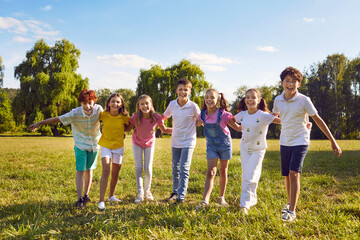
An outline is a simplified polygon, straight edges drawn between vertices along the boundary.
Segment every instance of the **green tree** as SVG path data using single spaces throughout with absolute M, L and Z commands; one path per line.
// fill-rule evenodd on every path
M 131 104 L 131 110 L 134 111 L 137 98 L 143 94 L 147 94 L 152 98 L 155 110 L 161 113 L 164 112 L 170 101 L 176 99 L 176 85 L 178 80 L 182 78 L 186 78 L 191 81 L 192 85 L 191 100 L 198 104 L 200 107 L 201 103 L 201 97 L 207 88 L 212 86 L 205 80 L 204 73 L 198 65 L 193 64 L 187 60 L 181 60 L 179 63 L 166 68 L 162 69 L 160 65 L 154 65 L 149 70 L 141 69 L 139 78 L 138 79 L 136 92 Z
M 96 92 L 98 99 L 97 104 L 101 105 L 105 110 L 105 105 L 110 95 L 114 93 L 119 93 L 124 99 L 125 105 L 129 112 L 130 104 L 130 103 L 132 99 L 135 95 L 134 91 L 130 89 L 122 89 L 113 90 L 113 91 L 107 88 L 102 89 L 96 90 Z
M 65 39 L 56 42 L 54 46 L 48 46 L 43 39 L 36 42 L 33 48 L 26 53 L 26 58 L 22 63 L 15 67 L 15 76 L 20 82 L 20 90 L 13 103 L 17 123 L 23 123 L 27 126 L 35 122 L 48 118 L 58 116 L 65 113 L 78 106 L 77 97 L 81 90 L 88 88 L 88 78 L 83 79 L 80 74 L 75 73 L 78 67 L 78 60 L 80 56 L 80 50 L 76 48 L 74 44 Z M 68 131 L 70 128 L 61 127 L 59 124 L 48 126 L 43 126 L 38 130 L 43 134 L 48 135 L 52 133 L 55 135 L 60 135 Z
M 2 61 L 3 63 L 2 58 L 0 55 L 0 89 L 3 85 L 4 71 L 5 68 L 3 64 L 2 66 Z
M 14 130 L 15 126 L 15 122 L 14 122 L 12 110 L 11 103 L 9 99 L 5 90 L 4 89 L 0 89 L 0 133 L 2 133 L 8 131 Z

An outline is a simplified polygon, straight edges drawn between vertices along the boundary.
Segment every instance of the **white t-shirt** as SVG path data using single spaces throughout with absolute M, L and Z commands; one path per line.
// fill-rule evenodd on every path
M 249 114 L 248 111 L 242 111 L 235 115 L 236 122 L 241 123 L 242 127 L 242 137 L 240 147 L 245 150 L 250 151 L 263 150 L 267 148 L 266 137 L 268 129 L 269 124 L 275 119 L 275 116 L 267 112 L 263 112 L 262 110 L 258 110 L 255 114 Z
M 177 99 L 170 102 L 167 108 L 164 113 L 165 117 L 169 118 L 172 116 L 173 120 L 172 133 L 172 147 L 179 148 L 195 148 L 196 144 L 196 121 L 197 117 L 200 113 L 200 110 L 197 104 L 189 100 L 185 105 L 181 107 L 178 103 Z
M 286 146 L 309 145 L 310 143 L 310 130 L 306 128 L 307 123 L 307 119 L 306 114 L 310 116 L 317 114 L 317 111 L 310 98 L 298 92 L 296 93 L 294 97 L 288 100 L 284 99 L 284 91 L 282 94 L 276 97 L 274 103 L 273 112 L 277 114 L 278 112 L 281 120 L 281 124 L 280 145 Z

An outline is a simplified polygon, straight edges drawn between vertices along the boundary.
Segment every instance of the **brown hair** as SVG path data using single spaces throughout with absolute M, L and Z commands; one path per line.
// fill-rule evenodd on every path
M 113 93 L 108 99 L 105 106 L 105 111 L 110 111 L 110 108 L 108 104 L 109 104 L 110 100 L 114 97 L 119 97 L 121 101 L 122 106 L 120 107 L 119 112 L 120 113 L 124 115 L 125 116 L 129 115 L 128 114 L 128 112 L 127 112 L 123 98 L 119 93 Z
M 192 84 L 188 79 L 184 78 L 180 79 L 179 79 L 177 83 L 177 87 L 182 84 L 183 85 L 184 85 L 189 88 L 191 89 L 192 88 Z
M 95 104 L 98 99 L 95 92 L 96 91 L 85 89 L 81 91 L 79 95 L 77 100 L 80 102 L 89 102 L 93 100 Z
M 138 125 L 142 124 L 141 123 L 141 119 L 143 118 L 143 114 L 140 108 L 139 104 L 140 100 L 145 99 L 149 99 L 150 103 L 151 103 L 150 110 L 149 115 L 150 113 L 151 123 L 156 120 L 155 116 L 155 112 L 156 113 L 154 109 L 152 100 L 150 96 L 143 94 L 138 99 L 136 105 L 136 116 Z
M 216 93 L 218 97 L 217 104 L 217 108 L 222 109 L 229 112 L 229 109 L 227 100 L 225 98 L 223 93 L 219 93 L 216 89 L 211 88 L 206 90 L 205 95 L 209 92 L 212 91 Z M 206 110 L 207 108 L 206 104 L 205 103 L 205 98 L 202 105 L 202 110 Z
M 262 95 L 260 91 L 256 89 L 252 88 L 250 89 L 248 89 L 245 94 L 245 98 L 244 96 L 239 103 L 237 108 L 237 112 L 244 111 L 248 110 L 246 104 L 245 105 L 246 94 L 251 91 L 255 93 L 260 100 L 260 103 L 257 105 L 258 109 L 259 109 L 265 112 L 269 112 L 268 108 L 267 107 L 266 101 L 262 98 Z
M 287 75 L 291 76 L 293 78 L 301 83 L 301 82 L 303 78 L 303 76 L 301 72 L 297 69 L 293 67 L 288 67 L 284 69 L 280 75 L 281 81 L 283 81 Z

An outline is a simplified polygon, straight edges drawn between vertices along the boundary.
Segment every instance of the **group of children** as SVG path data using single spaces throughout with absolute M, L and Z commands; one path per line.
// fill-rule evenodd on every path
M 197 208 L 208 207 L 218 164 L 220 173 L 219 182 L 220 193 L 217 202 L 223 206 L 229 205 L 225 200 L 228 164 L 232 156 L 232 145 L 230 132 L 227 125 L 242 133 L 240 148 L 242 173 L 242 188 L 240 202 L 240 209 L 245 215 L 257 201 L 256 191 L 261 173 L 262 163 L 266 149 L 266 135 L 270 123 L 281 124 L 280 144 L 281 148 L 281 171 L 285 179 L 287 194 L 287 202 L 282 210 L 282 221 L 293 221 L 296 217 L 295 211 L 300 189 L 300 175 L 310 140 L 310 129 L 307 116 L 310 116 L 331 142 L 332 149 L 337 156 L 341 155 L 341 150 L 325 123 L 320 117 L 310 99 L 297 91 L 302 79 L 301 71 L 289 66 L 280 75 L 283 93 L 274 100 L 273 114 L 268 110 L 266 103 L 257 89 L 248 89 L 238 107 L 238 113 L 234 116 L 229 112 L 228 104 L 223 94 L 214 89 L 208 89 L 205 94 L 202 109 L 189 99 L 192 85 L 188 79 L 179 79 L 176 90 L 177 98 L 170 102 L 162 116 L 155 112 L 151 98 L 142 94 L 137 101 L 135 113 L 130 118 L 122 96 L 116 93 L 110 96 L 104 109 L 95 103 L 97 99 L 95 92 L 91 90 L 83 90 L 80 94 L 78 100 L 81 106 L 61 116 L 44 120 L 29 126 L 34 131 L 43 124 L 51 124 L 60 122 L 65 125 L 71 124 L 75 144 L 77 201 L 76 206 L 80 208 L 90 201 L 88 195 L 92 178 L 92 171 L 96 166 L 96 161 L 99 145 L 101 146 L 101 159 L 103 168 L 100 184 L 100 198 L 98 208 L 105 209 L 105 194 L 111 172 L 109 196 L 108 201 L 121 202 L 114 194 L 124 154 L 124 132 L 134 129 L 132 136 L 132 145 L 135 167 L 137 194 L 134 202 L 139 203 L 146 199 L 153 200 L 151 192 L 152 167 L 155 144 L 155 130 L 157 126 L 165 133 L 171 133 L 172 161 L 172 193 L 165 201 L 179 204 L 184 203 L 188 185 L 192 156 L 196 143 L 196 126 L 203 125 L 206 144 L 207 171 L 203 199 Z M 172 129 L 164 126 L 164 120 L 171 117 L 173 121 Z M 100 121 L 104 123 L 100 134 Z M 145 174 L 143 181 L 143 170 Z

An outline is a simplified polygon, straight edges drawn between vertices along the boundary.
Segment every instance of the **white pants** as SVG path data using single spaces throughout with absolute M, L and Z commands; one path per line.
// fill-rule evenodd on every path
M 246 150 L 242 149 L 240 150 L 241 156 L 242 178 L 242 188 L 240 202 L 240 207 L 244 207 L 249 208 L 257 203 L 257 198 L 256 191 L 260 177 L 262 168 L 262 164 L 266 150 L 267 149 L 255 151 L 250 152 Z
M 144 191 L 145 189 L 145 193 L 150 191 L 151 186 L 152 172 L 152 166 L 155 146 L 155 142 L 151 146 L 147 148 L 143 148 L 135 144 L 132 144 L 133 153 L 135 164 L 135 173 L 137 189 L 137 193 L 143 195 L 144 195 Z M 143 168 L 145 172 L 145 177 L 143 182 L 143 175 L 142 177 L 143 170 Z

